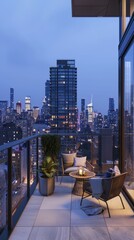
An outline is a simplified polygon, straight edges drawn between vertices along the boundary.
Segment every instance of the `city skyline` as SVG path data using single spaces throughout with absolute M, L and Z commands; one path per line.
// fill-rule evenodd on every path
M 80 110 L 80 102 L 82 98 L 86 98 L 86 104 L 88 104 L 93 96 L 94 109 L 106 114 L 108 107 L 108 101 L 109 97 L 113 97 L 115 100 L 115 105 L 117 108 L 118 96 L 118 41 L 118 18 L 110 18 L 106 20 L 102 18 L 94 19 L 82 18 L 72 18 L 71 13 L 71 1 L 69 0 L 63 2 L 61 0 L 55 3 L 52 1 L 45 3 L 41 0 L 36 3 L 30 0 L 28 1 L 24 0 L 22 3 L 15 0 L 6 4 L 6 2 L 0 2 L 0 18 L 1 22 L 0 31 L 0 48 L 1 52 L 0 61 L 1 66 L 0 75 L 1 81 L 0 100 L 9 100 L 9 90 L 11 87 L 15 89 L 14 100 L 16 102 L 20 100 L 22 102 L 22 106 L 24 109 L 24 100 L 27 95 L 31 97 L 32 106 L 37 106 L 41 107 L 45 92 L 45 83 L 48 78 L 49 80 L 49 67 L 54 66 L 57 59 L 75 59 L 78 72 L 78 107 Z
M 20 100 L 16 101 L 14 101 L 14 110 L 17 110 L 17 104 L 21 105 L 21 111 L 26 111 L 26 100 L 27 98 L 30 99 L 30 106 L 31 106 L 29 110 L 31 110 L 38 107 L 40 110 L 41 111 L 42 106 L 43 108 L 43 103 L 40 107 L 36 104 L 34 105 L 33 106 L 31 96 L 26 96 L 23 101 L 22 103 Z M 92 100 L 92 96 L 91 98 L 91 102 L 90 100 L 88 104 L 86 101 L 85 102 L 85 110 L 87 110 L 89 104 L 90 105 L 91 103 L 93 110 L 93 112 L 100 113 L 102 113 L 102 115 L 107 115 L 109 110 L 109 100 L 112 99 L 113 99 L 114 103 L 114 110 L 118 110 L 118 105 L 116 108 L 115 103 L 115 99 L 110 97 L 107 100 L 107 108 L 105 113 L 103 113 L 100 111 L 98 110 L 100 109 L 95 110 L 94 107 L 93 101 Z M 12 108 L 10 107 L 11 103 L 11 99 L 10 92 L 8 98 L 9 99 L 3 99 L 5 100 L 1 99 L 3 100 L 0 99 L 0 101 L 8 103 L 7 104 L 7 108 Z M 81 112 L 81 101 L 80 104 L 79 108 L 77 108 L 78 110 L 79 115 Z M 87 99 L 83 98 L 79 100 L 82 101 L 82 100 L 86 100 Z M 11 93 L 11 89 L 15 90 L 13 89 L 15 88 L 10 88 L 9 90 Z M 46 83 L 48 81 L 47 79 Z M 45 99 L 44 99 L 45 101 L 47 100 Z

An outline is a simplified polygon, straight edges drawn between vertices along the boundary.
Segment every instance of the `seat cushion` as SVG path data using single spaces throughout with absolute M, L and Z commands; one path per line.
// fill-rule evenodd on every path
M 122 174 L 121 173 L 118 167 L 118 166 L 115 165 L 114 168 L 115 176 Z
M 74 171 L 78 171 L 79 167 L 73 166 L 68 168 L 65 170 L 65 173 L 69 173 Z M 84 168 L 85 171 L 88 171 L 88 169 Z
M 81 167 L 79 166 L 83 167 L 86 167 L 86 156 L 82 157 L 75 157 L 74 160 L 74 166 L 77 167 Z
M 62 154 L 64 166 L 65 169 L 69 167 L 73 166 L 74 162 L 74 158 L 76 157 L 76 153 L 64 154 L 63 152 Z

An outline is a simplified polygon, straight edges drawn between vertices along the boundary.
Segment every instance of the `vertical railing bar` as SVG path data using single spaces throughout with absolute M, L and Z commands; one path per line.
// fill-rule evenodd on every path
M 7 202 L 8 204 L 8 208 L 7 206 L 8 210 L 7 208 L 8 212 L 7 216 L 8 218 L 8 227 L 9 235 L 12 229 L 12 148 L 10 148 L 12 147 L 8 148 L 8 196 L 7 194 L 8 198 Z
M 28 139 L 27 144 L 27 196 L 29 200 L 30 197 L 30 142 Z
M 39 142 L 38 144 L 39 139 L 37 136 L 36 141 L 36 184 L 38 181 L 38 166 L 39 156 L 38 158 L 39 152 Z

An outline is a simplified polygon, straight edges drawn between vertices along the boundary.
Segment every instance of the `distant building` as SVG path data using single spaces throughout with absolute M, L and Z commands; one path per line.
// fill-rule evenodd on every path
M 50 125 L 50 80 L 47 80 L 45 83 L 45 98 L 43 100 L 43 105 L 41 111 L 41 119 L 44 120 L 45 124 Z
M 80 120 L 80 130 L 83 131 L 84 131 L 84 130 L 87 126 L 87 119 L 86 114 L 85 103 L 85 99 L 81 99 L 81 105 Z
M 81 99 L 81 112 L 85 112 L 85 99 Z
M 0 121 L 1 123 L 4 122 L 4 121 L 6 117 L 7 110 L 8 106 L 8 101 L 0 101 Z
M 0 127 L 0 145 L 4 145 L 2 144 L 10 142 L 21 139 L 22 137 L 22 131 L 20 127 L 18 127 L 13 123 L 6 123 L 5 125 L 4 123 L 2 127 Z
M 35 106 L 33 108 L 33 117 L 35 121 L 38 119 L 40 111 L 39 107 Z
M 29 97 L 25 97 L 25 111 L 31 110 L 31 97 L 27 96 Z
M 19 100 L 16 104 L 16 112 L 19 114 L 21 114 L 22 109 L 21 102 Z
M 88 117 L 87 115 L 88 119 L 88 124 L 90 127 L 92 131 L 93 129 L 94 115 L 93 110 L 93 106 L 92 99 L 91 101 L 87 106 L 87 111 Z
M 45 83 L 45 96 L 48 102 L 50 102 L 50 80 L 47 80 Z
M 32 114 L 28 113 L 31 111 L 24 112 L 26 111 L 22 111 L 20 115 L 16 117 L 16 121 L 15 121 L 17 126 L 19 126 L 22 130 L 22 137 L 26 137 L 32 135 L 33 129 L 33 125 L 35 121 L 32 116 Z
M 109 98 L 109 106 L 108 115 L 108 119 L 109 127 L 113 129 L 114 132 L 114 128 L 116 127 L 116 121 L 117 123 L 116 117 L 116 115 L 117 117 L 116 112 L 114 108 L 114 99 L 113 98 Z
M 14 88 L 10 88 L 10 110 L 13 111 L 14 109 Z
M 114 111 L 114 98 L 109 98 L 109 111 Z
M 63 133 L 76 133 L 77 129 L 77 69 L 75 66 L 75 60 L 57 60 L 57 66 L 55 67 L 50 67 L 50 103 L 51 125 L 51 130 L 52 132 Z
M 112 164 L 113 158 L 113 138 L 112 129 L 108 128 L 102 128 L 101 130 L 100 128 L 99 144 L 99 165 L 102 166 L 103 164 L 111 162 Z
M 96 115 L 95 113 L 94 124 L 94 131 L 98 133 L 99 133 L 99 130 L 103 128 L 103 117 L 101 113 L 97 113 Z
M 103 124 L 104 129 L 105 128 L 109 128 L 109 126 L 108 115 L 104 115 Z

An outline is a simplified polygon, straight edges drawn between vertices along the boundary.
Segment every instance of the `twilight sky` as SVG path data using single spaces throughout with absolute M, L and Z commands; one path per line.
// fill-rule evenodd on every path
M 24 100 L 25 96 L 31 96 L 31 100 L 32 106 L 37 106 L 41 107 L 44 96 L 44 88 L 45 82 L 49 77 L 49 66 L 56 66 L 56 59 L 75 59 L 77 68 L 78 96 L 78 107 L 80 107 L 80 99 L 85 97 L 87 105 L 90 101 L 92 95 L 94 108 L 97 112 L 107 113 L 109 96 L 115 98 L 115 107 L 117 107 L 118 97 L 118 44 L 119 40 L 118 25 L 119 21 L 118 18 L 72 18 L 71 7 L 71 0 L 5 0 L 0 2 L 0 100 L 9 100 L 9 95 L 10 87 L 13 87 L 15 92 L 15 103 L 20 100 L 24 109 Z

